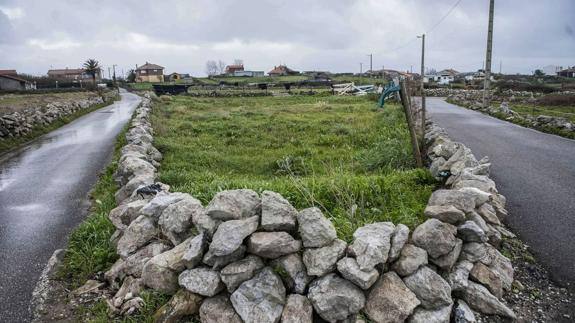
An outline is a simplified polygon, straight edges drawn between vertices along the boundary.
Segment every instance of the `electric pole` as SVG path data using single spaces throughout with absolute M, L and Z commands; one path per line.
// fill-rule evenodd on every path
M 488 31 L 487 44 L 486 57 L 485 72 L 485 76 L 483 98 L 483 107 L 486 108 L 489 106 L 490 97 L 489 92 L 490 88 L 491 68 L 492 52 L 493 30 L 494 5 L 494 0 L 490 0 L 489 15 Z
M 113 83 L 116 84 L 116 75 L 115 68 L 116 64 L 113 64 Z
M 420 82 L 421 90 L 421 124 L 422 122 L 421 129 L 421 140 L 422 146 L 425 141 L 426 106 L 426 98 L 424 90 L 424 85 L 425 63 L 425 34 L 418 37 L 422 39 L 421 67 L 421 84 Z
M 366 55 L 370 57 L 370 73 L 374 74 L 373 73 L 373 64 L 372 57 L 373 59 L 373 54 L 368 54 L 370 55 Z
M 363 64 L 362 62 L 358 63 L 360 64 L 360 86 L 362 82 L 363 68 Z

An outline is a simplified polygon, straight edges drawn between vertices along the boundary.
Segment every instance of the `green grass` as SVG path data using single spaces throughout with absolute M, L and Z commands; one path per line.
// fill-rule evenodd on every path
M 56 120 L 50 124 L 45 126 L 37 126 L 30 131 L 27 135 L 19 137 L 8 138 L 4 139 L 0 139 L 0 155 L 6 152 L 16 148 L 45 134 L 59 128 L 84 115 L 94 111 L 112 103 L 109 102 L 105 102 L 107 103 L 97 104 L 92 106 L 86 109 L 79 110 L 73 113 Z
M 575 123 L 575 106 L 552 106 L 530 105 L 512 105 L 510 108 L 514 111 L 524 116 L 528 115 L 536 117 L 540 115 L 544 115 L 558 117 L 562 117 Z
M 279 192 L 300 209 L 317 205 L 330 217 L 336 226 L 340 237 L 349 241 L 355 229 L 367 223 L 379 221 L 401 222 L 413 227 L 423 220 L 423 210 L 435 183 L 426 170 L 414 168 L 407 129 L 401 109 L 394 105 L 386 106 L 386 110 L 376 110 L 373 102 L 364 97 L 334 97 L 294 96 L 288 97 L 230 98 L 199 98 L 177 97 L 156 107 L 152 119 L 156 133 L 155 144 L 165 155 L 160 172 L 160 180 L 172 186 L 172 191 L 188 192 L 206 204 L 220 189 L 249 188 L 257 191 L 270 190 Z

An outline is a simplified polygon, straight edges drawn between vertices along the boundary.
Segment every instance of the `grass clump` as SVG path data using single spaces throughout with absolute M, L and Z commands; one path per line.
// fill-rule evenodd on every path
M 360 97 L 334 97 L 294 96 L 290 97 L 228 98 L 204 98 L 174 97 L 171 102 L 164 102 L 154 110 L 152 121 L 156 133 L 155 144 L 165 154 L 160 173 L 160 180 L 172 186 L 172 190 L 190 193 L 207 204 L 216 192 L 226 189 L 249 188 L 259 191 L 272 190 L 281 194 L 299 209 L 318 205 L 334 223 L 340 237 L 348 241 L 357 227 L 376 221 L 402 222 L 413 227 L 423 221 L 423 210 L 435 183 L 426 170 L 414 169 L 408 133 L 401 109 L 395 105 L 389 105 L 383 110 L 377 110 L 369 99 Z

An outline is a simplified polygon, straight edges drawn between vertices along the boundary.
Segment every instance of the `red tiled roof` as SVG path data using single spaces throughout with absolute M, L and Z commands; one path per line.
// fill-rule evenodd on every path
M 267 74 L 276 74 L 287 73 L 291 73 L 296 72 L 285 65 L 280 65 L 275 67 Z
M 86 69 L 80 68 L 76 69 L 53 69 L 48 71 L 48 74 L 55 75 L 77 75 L 82 74 L 86 71 L 84 70 Z
M 17 74 L 16 70 L 0 70 L 0 75 L 10 75 L 17 76 Z
M 137 68 L 136 70 L 147 70 L 160 69 L 164 69 L 164 67 L 154 64 L 146 62 L 147 63 Z

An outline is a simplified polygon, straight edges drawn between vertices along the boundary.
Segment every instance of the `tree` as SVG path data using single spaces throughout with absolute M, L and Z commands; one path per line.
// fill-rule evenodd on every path
M 534 75 L 540 77 L 544 76 L 545 74 L 541 69 L 537 69 L 534 71 Z
M 214 76 L 218 74 L 218 69 L 219 71 L 218 64 L 213 60 L 208 60 L 206 63 L 206 74 L 209 76 Z
M 220 75 L 225 73 L 225 71 L 226 63 L 220 60 L 218 62 L 218 71 Z
M 132 69 L 128 71 L 127 80 L 127 82 L 132 83 L 134 83 L 136 78 L 136 74 L 134 70 Z
M 89 59 L 83 64 L 84 70 L 85 68 L 86 73 L 92 76 L 93 83 L 95 86 L 96 82 L 96 75 L 100 72 L 101 68 L 98 61 L 94 59 Z

